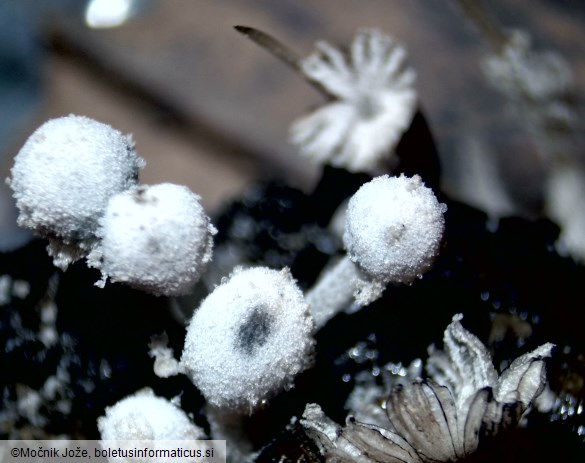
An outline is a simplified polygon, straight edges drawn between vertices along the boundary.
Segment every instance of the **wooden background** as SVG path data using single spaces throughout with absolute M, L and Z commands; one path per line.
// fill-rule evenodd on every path
M 262 176 L 281 175 L 296 185 L 309 189 L 317 174 L 317 169 L 298 156 L 286 140 L 289 123 L 322 100 L 319 95 L 291 70 L 232 29 L 235 24 L 252 26 L 272 34 L 303 56 L 309 53 L 315 40 L 324 39 L 336 43 L 348 43 L 359 27 L 377 27 L 403 41 L 410 53 L 410 61 L 417 71 L 421 104 L 430 121 L 446 167 L 457 162 L 456 153 L 465 134 L 472 132 L 497 137 L 502 100 L 487 87 L 479 70 L 478 61 L 489 48 L 472 24 L 466 20 L 455 2 L 444 0 L 330 0 L 308 1 L 282 0 L 169 0 L 151 1 L 130 21 L 119 28 L 96 30 L 86 27 L 79 13 L 48 13 L 42 22 L 45 51 L 42 64 L 43 102 L 37 114 L 24 129 L 13 152 L 27 135 L 47 118 L 72 113 L 88 115 L 134 135 L 139 153 L 149 162 L 141 177 L 144 183 L 170 181 L 187 185 L 202 196 L 205 206 L 212 212 L 252 181 Z M 489 12 L 501 25 L 524 28 L 532 32 L 537 45 L 558 50 L 571 62 L 580 94 L 585 86 L 585 34 L 583 10 L 578 1 L 498 0 L 489 3 Z M 450 181 L 448 168 L 445 181 Z

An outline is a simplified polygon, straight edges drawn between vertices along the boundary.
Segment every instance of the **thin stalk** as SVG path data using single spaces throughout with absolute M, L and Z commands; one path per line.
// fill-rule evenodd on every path
M 497 21 L 492 18 L 483 6 L 480 0 L 455 0 L 459 5 L 466 15 L 475 25 L 491 46 L 497 53 L 500 53 L 508 42 L 507 34 L 498 26 Z
M 338 98 L 328 91 L 324 86 L 308 77 L 304 72 L 302 66 L 302 59 L 293 51 L 278 40 L 266 33 L 257 29 L 246 26 L 238 25 L 233 27 L 237 31 L 270 53 L 288 66 L 301 76 L 328 100 L 334 100 Z
M 317 282 L 305 295 L 306 300 L 309 303 L 315 324 L 316 330 L 320 329 L 332 318 L 340 312 L 346 310 L 356 304 L 354 294 L 357 289 L 357 281 L 363 276 L 354 263 L 346 255 L 322 273 Z

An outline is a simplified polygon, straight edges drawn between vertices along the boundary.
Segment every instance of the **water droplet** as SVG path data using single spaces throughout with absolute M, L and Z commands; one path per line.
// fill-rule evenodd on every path
M 486 227 L 487 231 L 491 233 L 495 233 L 497 230 L 499 226 L 499 220 L 496 218 L 489 218 L 486 222 Z
M 487 301 L 489 299 L 490 295 L 489 291 L 483 291 L 481 294 L 481 298 L 483 301 Z
M 100 364 L 100 378 L 102 379 L 106 379 L 111 377 L 112 371 L 110 364 L 104 359 L 103 358 Z
M 571 350 L 571 347 L 569 345 L 565 345 L 562 350 L 563 354 L 570 354 Z
M 343 382 L 348 383 L 351 379 L 351 375 L 347 373 L 342 376 L 342 378 Z

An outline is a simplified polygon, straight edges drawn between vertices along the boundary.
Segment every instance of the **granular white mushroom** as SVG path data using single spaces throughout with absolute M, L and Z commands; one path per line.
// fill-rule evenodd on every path
M 110 198 L 114 195 L 136 185 L 140 168 L 144 166 L 144 161 L 137 156 L 131 138 L 107 125 L 83 116 L 70 115 L 47 121 L 32 134 L 17 155 L 8 182 L 13 191 L 19 211 L 18 224 L 52 240 L 52 246 L 49 251 L 55 258 L 55 264 L 65 269 L 70 262 L 86 254 L 92 245 L 99 220 Z
M 409 178 L 405 176 L 392 177 L 386 175 L 375 178 L 361 187 L 351 198 L 348 204 L 343 240 L 347 255 L 331 268 L 326 270 L 314 288 L 307 293 L 307 299 L 311 306 L 316 325 L 321 327 L 340 310 L 349 306 L 354 297 L 358 306 L 366 305 L 379 298 L 388 283 L 410 283 L 429 269 L 438 253 L 444 229 L 444 214 L 446 206 L 438 202 L 432 190 L 426 187 L 418 175 Z
M 280 271 L 260 267 L 248 269 L 238 269 L 209 295 L 195 312 L 188 329 L 180 365 L 212 406 L 250 412 L 280 390 L 292 387 L 294 377 L 311 365 L 314 346 L 313 331 L 314 327 L 309 308 L 288 269 Z
M 102 440 L 138 440 L 142 439 L 153 440 L 190 440 L 205 439 L 205 432 L 194 424 L 181 409 L 166 399 L 155 395 L 152 390 L 146 388 L 121 400 L 114 405 L 105 409 L 105 416 L 98 418 L 97 424 Z
M 430 268 L 438 252 L 444 228 L 443 214 L 446 210 L 446 206 L 438 202 L 432 190 L 426 187 L 418 175 L 409 178 L 403 175 L 396 177 L 386 176 L 376 178 L 362 186 L 351 198 L 348 205 L 345 232 L 343 238 L 344 244 L 350 259 L 372 278 L 400 283 L 410 283 Z
M 98 233 L 101 243 L 88 259 L 89 264 L 101 269 L 104 279 L 99 283 L 103 285 L 107 276 L 111 279 L 157 295 L 179 295 L 189 293 L 211 259 L 213 242 L 212 236 L 216 232 L 199 201 L 199 197 L 186 187 L 168 183 L 151 186 L 142 186 L 118 194 L 112 197 L 100 222 Z

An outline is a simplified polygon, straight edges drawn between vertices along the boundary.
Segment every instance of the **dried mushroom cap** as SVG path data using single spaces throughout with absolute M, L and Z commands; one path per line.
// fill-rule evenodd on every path
M 544 388 L 546 383 L 545 366 L 543 359 L 551 356 L 554 344 L 546 343 L 514 360 L 508 368 L 499 376 L 492 362 L 492 357 L 487 348 L 477 337 L 465 329 L 461 324 L 462 314 L 457 314 L 445 330 L 444 337 L 444 350 L 436 349 L 433 345 L 429 349 L 429 358 L 425 367 L 433 379 L 438 383 L 450 387 L 459 409 L 464 409 L 469 406 L 469 400 L 477 391 L 487 387 L 493 389 L 495 400 L 501 403 L 512 403 L 519 402 L 522 410 L 527 409 Z
M 414 87 L 415 71 L 406 64 L 406 50 L 392 38 L 375 29 L 361 29 L 356 35 L 347 54 L 325 42 L 317 42 L 316 51 L 301 62 L 301 70 L 308 79 L 317 83 L 328 92 L 332 100 L 308 115 L 296 121 L 291 128 L 291 141 L 300 148 L 300 153 L 315 161 L 345 168 L 352 172 L 377 172 L 384 161 L 393 159 L 393 151 L 403 134 L 409 127 L 416 110 L 417 96 Z
M 151 389 L 144 389 L 121 400 L 114 405 L 106 408 L 105 415 L 99 418 L 97 424 L 102 440 L 137 440 L 141 439 L 156 440 L 180 440 L 205 439 L 205 432 L 190 421 L 185 412 L 166 399 L 155 395 Z
M 431 349 L 427 367 L 430 378 L 395 385 L 384 406 L 388 420 L 386 425 L 360 422 L 349 416 L 343 428 L 326 416 L 317 404 L 307 404 L 301 423 L 328 461 L 381 461 L 432 462 L 463 461 L 480 448 L 480 441 L 517 426 L 524 414 L 546 385 L 545 358 L 550 356 L 554 346 L 549 343 L 519 357 L 498 377 L 488 350 L 477 337 L 463 328 L 460 322 L 462 315 L 456 314 L 444 334 L 445 351 Z
M 42 236 L 57 237 L 66 244 L 74 244 L 93 237 L 98 225 L 98 220 L 112 196 L 136 185 L 139 169 L 143 167 L 144 161 L 136 155 L 131 138 L 107 125 L 83 116 L 70 115 L 47 121 L 30 136 L 16 157 L 9 181 L 19 210 L 18 225 L 31 229 Z
M 386 175 L 375 178 L 361 187 L 351 198 L 348 205 L 345 230 L 343 240 L 350 259 L 372 278 L 383 282 L 410 283 L 430 268 L 438 252 L 444 229 L 444 219 L 443 214 L 446 210 L 446 205 L 439 203 L 431 189 L 426 187 L 418 175 L 409 178 L 403 175 L 394 178 Z
M 181 361 L 182 367 L 201 391 L 209 403 L 217 407 L 228 407 L 245 412 L 251 411 L 278 391 L 292 387 L 294 377 L 311 365 L 314 346 L 313 332 L 314 328 L 308 305 L 287 268 L 280 271 L 260 267 L 248 269 L 238 269 L 209 295 L 195 312 L 188 329 Z
M 152 186 L 143 186 L 118 194 L 111 199 L 100 223 L 99 235 L 102 243 L 90 257 L 89 263 L 99 268 L 105 277 L 157 295 L 178 295 L 188 293 L 199 279 L 212 255 L 212 235 L 216 232 L 199 201 L 200 197 L 183 186 L 165 183 Z

